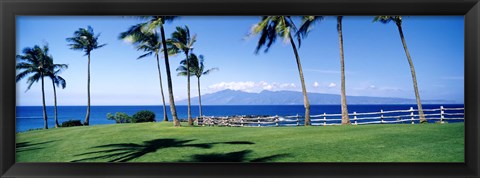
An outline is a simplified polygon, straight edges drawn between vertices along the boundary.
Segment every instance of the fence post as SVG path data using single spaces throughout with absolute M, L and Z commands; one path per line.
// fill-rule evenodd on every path
M 276 115 L 275 119 L 276 127 L 278 127 L 279 126 L 278 121 L 279 123 L 278 115 Z
M 444 121 L 444 107 L 442 106 L 440 106 L 440 123 L 442 124 L 444 123 L 443 119 Z
M 383 109 L 381 109 L 381 124 L 385 123 L 384 122 L 384 120 Z
M 324 126 L 326 126 L 326 115 L 325 111 L 323 115 L 324 117 L 323 116 L 324 121 Z
M 241 126 L 244 127 L 244 122 L 243 124 L 244 120 L 243 115 L 240 120 L 241 122 Z
M 413 107 L 410 107 L 410 112 L 411 120 L 411 124 L 414 124 L 414 112 Z
M 258 127 L 260 127 L 260 117 L 257 117 L 258 121 L 257 119 Z
M 299 115 L 297 113 L 296 117 L 297 121 L 296 119 L 297 123 L 297 126 L 299 126 Z
M 356 126 L 357 124 L 357 117 L 356 112 L 352 113 L 354 114 L 354 122 Z

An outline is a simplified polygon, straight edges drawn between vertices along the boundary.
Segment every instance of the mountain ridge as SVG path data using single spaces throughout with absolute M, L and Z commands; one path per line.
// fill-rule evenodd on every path
M 303 96 L 302 92 L 282 90 L 283 91 L 274 91 L 264 90 L 259 93 L 252 93 L 236 90 L 226 89 L 213 93 L 202 95 L 202 105 L 303 105 Z M 416 100 L 412 99 L 392 97 L 383 97 L 361 96 L 347 96 L 347 104 L 416 104 Z M 311 105 L 328 104 L 340 104 L 340 95 L 336 94 L 316 93 L 308 92 L 309 101 Z M 456 102 L 448 100 L 422 100 L 422 104 L 455 104 Z M 198 105 L 198 97 L 191 97 L 191 105 Z M 187 104 L 187 99 L 176 102 L 179 105 Z

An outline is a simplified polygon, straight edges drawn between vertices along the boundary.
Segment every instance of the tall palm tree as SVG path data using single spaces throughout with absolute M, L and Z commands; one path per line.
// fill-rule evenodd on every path
M 187 60 L 186 64 L 186 68 L 189 69 L 189 52 L 193 50 L 193 44 L 195 43 L 196 39 L 196 35 L 191 36 L 190 33 L 188 26 L 183 27 L 185 28 L 180 27 L 176 27 L 176 31 L 172 33 L 171 37 L 171 41 L 174 46 L 180 51 L 184 52 L 185 56 L 185 60 Z M 186 70 L 187 82 L 187 95 L 188 105 L 187 109 L 188 113 L 188 125 L 193 126 L 193 121 L 191 115 L 191 111 L 190 90 L 190 70 Z
M 58 128 L 59 126 L 58 119 L 57 104 L 56 89 L 56 85 L 57 87 L 61 87 L 64 89 L 66 86 L 66 82 L 64 78 L 59 75 L 63 70 L 68 68 L 68 65 L 64 64 L 54 64 L 52 60 L 52 63 L 49 63 L 47 67 L 46 66 L 47 70 L 45 75 L 49 77 L 52 81 L 52 83 L 54 94 L 54 114 L 55 128 Z
M 130 27 L 127 31 L 120 33 L 119 38 L 125 40 L 130 40 L 136 47 L 136 49 L 147 53 L 141 55 L 136 59 L 141 59 L 153 55 L 155 56 L 157 64 L 158 74 L 162 99 L 163 107 L 163 121 L 168 121 L 168 119 L 163 89 L 163 85 L 160 67 L 159 57 L 159 53 L 162 49 L 162 44 L 159 36 L 157 32 L 152 33 L 147 31 L 142 30 L 142 25 L 141 24 Z
M 420 119 L 420 123 L 427 123 L 427 121 L 424 114 L 421 103 L 420 95 L 418 89 L 416 75 L 414 65 L 409 52 L 407 46 L 404 36 L 402 26 L 402 16 L 377 16 L 374 18 L 374 22 L 378 22 L 378 21 L 384 24 L 386 24 L 392 21 L 396 23 L 399 33 L 403 46 L 406 55 L 410 68 L 413 84 L 418 110 L 419 115 Z
M 92 27 L 88 25 L 88 28 L 80 28 L 76 31 L 74 32 L 74 36 L 66 39 L 66 41 L 71 43 L 67 45 L 73 50 L 77 50 L 85 52 L 85 55 L 88 56 L 88 67 L 87 88 L 87 111 L 84 123 L 84 125 L 89 126 L 90 110 L 90 59 L 91 51 L 102 47 L 106 45 L 107 44 L 99 44 L 98 41 L 100 34 L 95 35 Z
M 186 54 L 185 55 L 185 59 L 188 60 L 189 56 L 188 54 L 193 50 L 193 45 L 196 41 L 197 35 L 190 36 L 190 30 L 187 25 L 184 27 L 177 27 L 175 32 L 172 33 L 172 37 L 170 39 L 171 43 L 179 50 L 177 51 L 181 51 Z M 191 71 L 187 70 L 187 95 L 188 105 L 187 109 L 188 117 L 188 125 L 193 126 L 192 114 L 190 106 L 190 72 Z M 187 61 L 186 66 L 188 70 L 189 66 L 189 64 Z
M 350 120 L 349 120 L 347 104 L 346 98 L 345 79 L 345 69 L 344 58 L 343 41 L 342 22 L 343 16 L 337 16 L 337 30 L 339 38 L 340 63 L 341 73 L 341 101 L 342 119 L 341 124 L 343 125 L 347 125 L 351 124 Z
M 293 21 L 290 16 L 263 16 L 260 22 L 254 25 L 249 35 L 254 35 L 261 34 L 256 48 L 254 53 L 258 54 L 260 49 L 265 46 L 267 48 L 264 50 L 265 54 L 273 43 L 274 43 L 278 36 L 281 36 L 285 41 L 289 41 L 292 47 L 295 56 L 300 79 L 302 87 L 302 91 L 304 99 L 305 115 L 305 125 L 310 125 L 310 106 L 307 94 L 304 78 L 303 72 L 298 51 L 291 33 L 295 33 L 297 30 L 295 25 Z M 300 38 L 297 39 L 300 45 Z
M 351 124 L 348 114 L 348 110 L 346 98 L 345 83 L 344 57 L 343 47 L 343 43 L 342 22 L 343 16 L 338 16 L 337 19 L 337 30 L 339 37 L 340 55 L 341 77 L 341 103 L 342 119 L 341 123 L 345 125 L 346 124 Z M 325 18 L 322 16 L 303 16 L 302 19 L 302 24 L 297 33 L 297 37 L 306 38 L 312 27 L 315 23 L 323 20 Z
M 201 55 L 198 57 L 194 54 L 192 53 L 189 60 L 190 70 L 191 71 L 187 72 L 187 64 L 186 66 L 187 61 L 182 59 L 181 63 L 182 65 L 177 68 L 178 74 L 178 76 L 188 76 L 186 75 L 196 76 L 197 78 L 198 99 L 199 105 L 199 117 L 202 117 L 203 115 L 202 107 L 201 102 L 201 92 L 200 77 L 204 75 L 206 75 L 214 71 L 219 70 L 217 67 L 206 70 L 204 64 L 204 57 L 205 56 Z
M 170 22 L 174 20 L 177 16 L 143 16 L 145 17 L 141 17 L 147 21 L 145 22 L 140 24 L 142 29 L 143 30 L 152 32 L 156 30 L 156 28 L 159 28 L 161 37 L 162 46 L 164 50 L 162 50 L 164 54 L 166 70 L 168 87 L 170 108 L 174 123 L 174 126 L 181 126 L 181 125 L 178 119 L 174 100 L 173 89 L 169 61 L 169 53 L 170 49 L 167 45 L 167 42 L 165 34 L 164 26 L 166 22 Z
M 23 70 L 16 75 L 16 82 L 18 82 L 22 79 L 30 75 L 27 80 L 28 86 L 26 92 L 30 89 L 32 85 L 40 80 L 41 81 L 43 113 L 44 123 L 44 129 L 48 129 L 48 124 L 47 122 L 48 118 L 46 110 L 45 98 L 44 83 L 44 78 L 47 73 L 47 67 L 51 63 L 53 63 L 53 59 L 48 53 L 49 49 L 47 45 L 45 45 L 42 47 L 36 45 L 32 48 L 28 47 L 22 50 L 23 55 L 15 55 L 18 60 L 16 66 L 16 70 Z

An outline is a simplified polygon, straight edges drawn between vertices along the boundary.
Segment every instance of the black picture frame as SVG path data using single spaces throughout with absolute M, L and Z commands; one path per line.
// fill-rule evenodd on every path
M 454 177 L 479 177 L 479 138 L 479 97 L 478 93 L 480 48 L 480 5 L 479 0 L 326 0 L 155 0 L 34 0 L 0 0 L 0 39 L 1 43 L 0 54 L 0 103 L 0 177 L 321 177 Z M 149 15 L 158 14 L 165 15 L 318 15 L 398 15 L 464 15 L 465 21 L 465 163 L 46 163 L 15 163 L 15 38 L 15 16 L 20 15 Z

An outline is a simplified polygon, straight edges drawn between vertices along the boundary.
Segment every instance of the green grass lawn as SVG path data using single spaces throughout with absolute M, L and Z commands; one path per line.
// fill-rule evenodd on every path
M 207 127 L 186 127 L 174 128 L 171 123 L 157 123 L 123 124 L 36 130 L 17 134 L 17 162 L 193 162 L 206 162 L 210 161 L 233 162 L 464 162 L 464 123 L 436 124 L 403 124 L 381 125 L 343 126 L 280 127 L 255 128 Z

